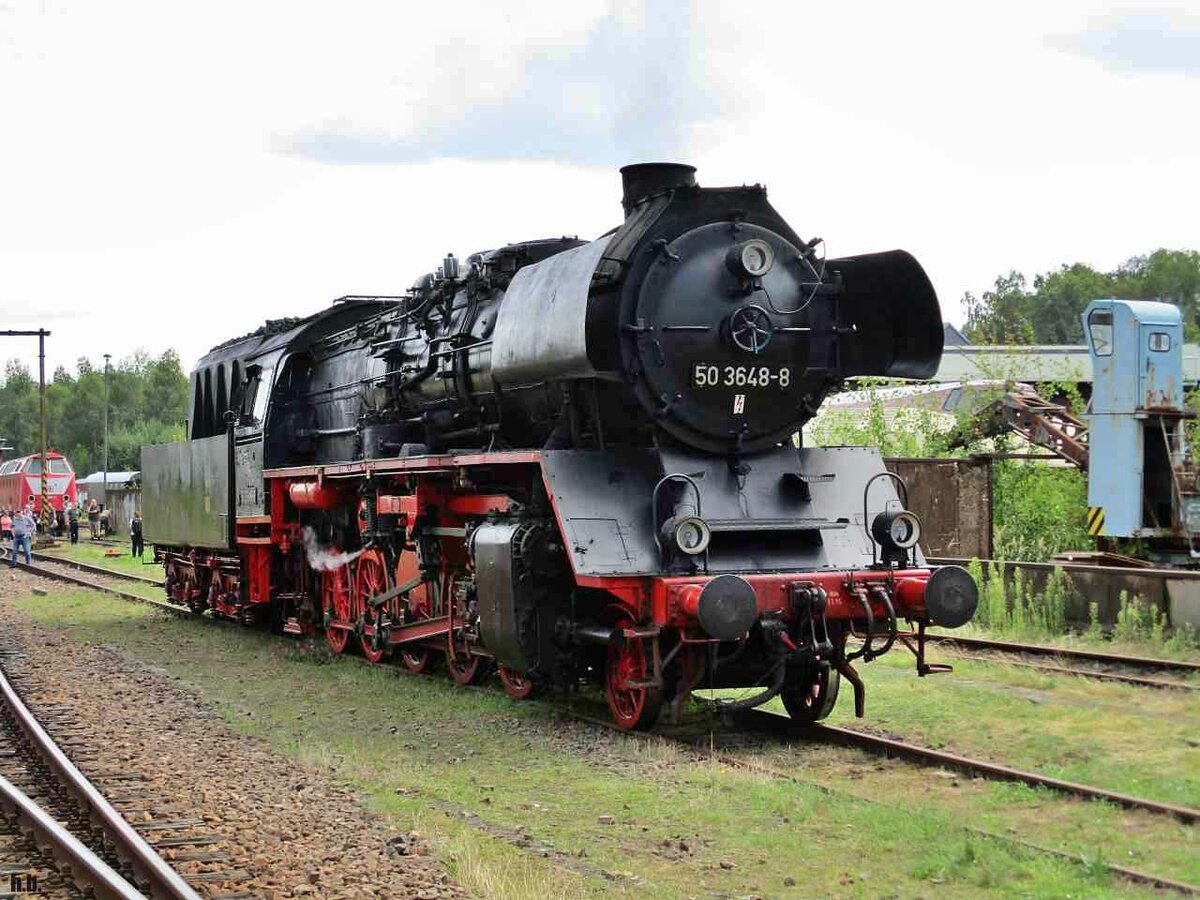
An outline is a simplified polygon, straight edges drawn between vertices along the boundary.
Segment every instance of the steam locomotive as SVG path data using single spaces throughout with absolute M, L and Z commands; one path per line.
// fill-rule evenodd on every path
M 354 647 L 374 662 L 393 652 L 410 671 L 424 672 L 441 658 L 456 683 L 474 683 L 494 666 L 509 695 L 526 698 L 541 686 L 601 682 L 614 721 L 627 730 L 651 727 L 665 702 L 674 713 L 701 686 L 732 706 L 749 707 L 779 696 L 794 720 L 813 723 L 831 712 L 844 676 L 862 716 L 865 689 L 853 665 L 908 643 L 924 675 L 924 628 L 965 624 L 978 603 L 975 584 L 961 568 L 926 566 L 919 547 L 920 523 L 905 507 L 905 488 L 873 449 L 800 447 L 798 433 L 831 389 L 850 376 L 929 377 L 943 351 L 941 315 L 933 288 L 917 261 L 901 250 L 826 261 L 819 240 L 802 240 L 770 205 L 763 186 L 699 188 L 691 166 L 653 163 L 622 168 L 624 222 L 597 240 L 537 239 L 444 261 L 401 296 L 347 296 L 308 318 L 277 321 L 210 351 L 191 374 L 190 440 L 142 450 L 144 528 L 166 570 L 168 597 L 196 609 L 297 634 L 323 633 L 333 653 Z

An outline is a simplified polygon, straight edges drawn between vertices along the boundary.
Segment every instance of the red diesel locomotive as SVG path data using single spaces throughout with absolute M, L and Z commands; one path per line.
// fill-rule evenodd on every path
M 0 462 L 0 509 L 17 509 L 26 505 L 32 496 L 35 515 L 40 522 L 42 509 L 42 459 L 39 453 Z M 78 499 L 75 473 L 68 459 L 55 451 L 46 451 L 46 466 L 50 507 L 57 512 L 63 512 L 65 502 L 77 503 Z

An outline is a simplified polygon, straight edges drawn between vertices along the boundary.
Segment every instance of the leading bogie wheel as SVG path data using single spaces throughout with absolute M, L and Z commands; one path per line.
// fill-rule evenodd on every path
M 840 683 L 840 674 L 830 666 L 810 665 L 789 669 L 781 697 L 783 704 L 793 721 L 801 725 L 811 725 L 825 718 L 832 712 L 837 700 Z
M 605 692 L 610 711 L 617 725 L 624 730 L 648 730 L 656 723 L 662 704 L 662 687 L 648 684 L 654 675 L 645 640 L 633 639 L 611 643 L 608 648 L 605 676 Z M 618 630 L 634 626 L 632 620 L 624 619 L 617 623 Z
M 347 566 L 343 566 L 324 572 L 321 577 L 322 601 L 322 609 L 326 616 L 348 623 L 351 615 L 351 588 Z M 351 632 L 345 629 L 326 625 L 325 630 L 325 637 L 328 645 L 333 653 L 342 654 L 346 648 Z

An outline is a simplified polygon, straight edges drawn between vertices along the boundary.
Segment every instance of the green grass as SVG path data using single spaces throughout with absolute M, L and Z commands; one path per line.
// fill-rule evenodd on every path
M 778 748 L 774 762 L 795 772 L 804 782 L 785 782 L 704 760 L 671 745 L 647 744 L 561 720 L 552 704 L 517 704 L 496 690 L 455 690 L 445 676 L 409 677 L 388 666 L 370 667 L 244 629 L 163 618 L 151 611 L 83 591 L 19 601 L 34 618 L 86 641 L 114 643 L 170 673 L 203 696 L 237 729 L 263 737 L 293 760 L 334 774 L 359 788 L 374 809 L 427 835 L 463 883 L 485 897 L 688 896 L 991 896 L 1067 897 L 1139 896 L 1148 893 L 1108 879 L 1093 867 L 1073 865 L 968 833 L 966 826 L 1018 827 L 1021 834 L 1044 844 L 1082 850 L 1089 859 L 1127 857 L 1127 846 L 1142 866 L 1179 878 L 1200 880 L 1190 831 L 1166 824 L 1123 826 L 1126 815 L 1093 804 L 1069 803 L 1042 792 L 1019 792 L 969 782 L 956 787 L 924 770 L 867 762 L 848 766 L 846 753 L 825 748 Z M 955 699 L 946 676 L 914 683 L 939 687 L 924 703 L 949 696 L 961 730 L 1006 714 Z M 873 681 L 873 710 L 911 723 L 925 721 L 914 709 L 902 717 L 903 695 L 886 675 Z M 524 849 L 511 843 L 522 828 Z
M 1193 662 L 1200 662 L 1200 650 L 1191 647 L 1174 644 L 1169 641 L 1157 642 L 1146 640 L 1125 640 L 1116 636 L 1085 632 L 1050 635 L 1042 633 L 1038 634 L 1017 635 L 1007 632 L 999 632 L 970 623 L 952 632 L 938 632 L 952 635 L 1031 643 L 1071 650 L 1083 650 L 1121 655 Z
M 935 748 L 943 748 L 1155 800 L 1200 807 L 1200 753 L 1188 742 L 1200 735 L 1200 707 L 1193 693 L 1155 690 L 1049 674 L 992 663 L 954 660 L 955 673 L 917 678 L 906 655 L 894 653 L 861 669 L 868 686 L 868 717 L 863 723 Z M 858 727 L 851 703 L 840 703 L 829 721 Z
M 162 579 L 163 573 L 162 566 L 147 564 L 131 555 L 129 541 L 113 546 L 91 542 L 81 534 L 80 543 L 73 545 L 66 541 L 59 541 L 56 546 L 40 551 L 52 556 L 106 568 L 146 578 Z M 153 560 L 153 551 L 148 547 L 146 558 Z M 113 552 L 117 555 L 107 555 Z

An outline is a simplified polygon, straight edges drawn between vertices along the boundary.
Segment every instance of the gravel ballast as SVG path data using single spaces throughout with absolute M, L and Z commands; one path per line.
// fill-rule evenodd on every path
M 210 897 L 412 898 L 439 900 L 468 896 L 418 835 L 405 833 L 367 812 L 351 791 L 279 755 L 260 740 L 231 731 L 221 719 L 171 679 L 110 646 L 82 645 L 33 623 L 7 602 L 45 585 L 36 577 L 7 571 L 0 578 L 0 620 L 9 643 L 25 649 L 25 664 L 20 667 L 25 700 L 36 711 L 53 709 L 58 719 L 69 709 L 69 723 L 56 729 L 70 734 L 68 753 L 103 792 L 109 793 L 131 822 L 186 875 L 198 893 Z

